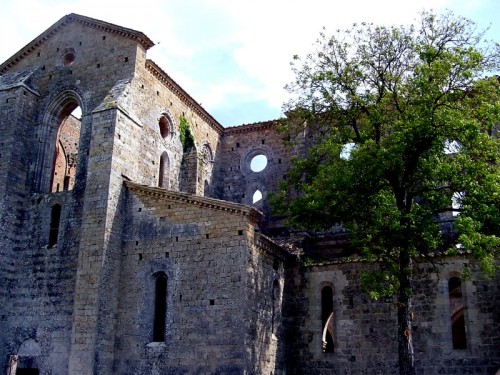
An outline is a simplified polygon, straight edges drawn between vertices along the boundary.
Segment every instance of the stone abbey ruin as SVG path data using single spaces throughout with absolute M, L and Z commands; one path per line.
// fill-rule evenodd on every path
M 361 289 L 358 275 L 371 266 L 354 258 L 341 258 L 342 244 L 330 239 L 284 239 L 280 222 L 270 215 L 268 196 L 286 176 L 292 154 L 302 153 L 300 147 L 290 150 L 284 146 L 273 121 L 224 128 L 146 54 L 154 43 L 141 32 L 71 13 L 54 24 L 0 66 L 0 224 L 1 228 L 0 353 L 1 374 L 18 374 L 397 374 L 396 310 L 393 300 L 372 301 Z M 423 374 L 494 374 L 500 367 L 500 278 L 485 280 L 478 276 L 478 265 L 464 254 L 446 259 L 436 270 L 424 261 L 416 265 L 414 339 L 417 372 Z M 330 254 L 331 263 L 313 265 L 304 263 L 299 253 Z M 252 159 L 265 156 L 267 164 L 262 171 L 254 171 Z M 465 263 L 475 276 L 470 281 L 461 275 Z M 79 106 L 82 117 L 72 115 Z

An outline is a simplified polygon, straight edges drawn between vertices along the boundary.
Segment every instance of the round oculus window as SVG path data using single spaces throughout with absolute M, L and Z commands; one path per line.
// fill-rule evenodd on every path
M 260 154 L 253 157 L 250 163 L 250 169 L 254 172 L 259 172 L 263 171 L 266 167 L 268 162 L 268 160 L 266 156 L 262 154 Z
M 65 67 L 72 65 L 75 60 L 75 52 L 71 50 L 67 51 L 66 52 L 62 58 L 62 62 Z

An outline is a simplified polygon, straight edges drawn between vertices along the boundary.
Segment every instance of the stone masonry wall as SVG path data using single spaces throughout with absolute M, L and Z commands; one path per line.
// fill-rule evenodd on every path
M 1 181 L 7 183 L 10 191 L 2 193 L 2 199 L 12 206 L 11 197 L 22 207 L 22 215 L 17 216 L 17 228 L 6 228 L 13 241 L 1 247 L 11 252 L 11 263 L 14 270 L 8 292 L 2 299 L 3 314 L 2 339 L 0 362 L 4 366 L 9 355 L 23 354 L 19 360 L 20 366 L 41 367 L 45 373 L 66 374 L 69 354 L 75 280 L 77 265 L 77 250 L 80 245 L 78 229 L 81 225 L 82 201 L 87 181 L 87 168 L 92 132 L 91 112 L 103 99 L 116 80 L 133 75 L 134 63 L 138 49 L 137 43 L 79 24 L 74 24 L 63 32 L 53 34 L 30 53 L 1 74 L 6 83 L 15 82 L 19 90 L 1 91 L 3 95 L 8 95 L 4 102 L 14 111 L 14 116 L 2 113 L 2 122 L 11 119 L 11 125 L 2 129 L 2 140 L 12 139 L 12 144 L 2 149 L 2 153 L 10 149 L 14 152 L 6 160 L 5 173 L 15 178 L 19 183 L 13 184 L 6 178 Z M 81 106 L 83 113 L 78 165 L 74 190 L 61 201 L 61 193 L 40 197 L 40 203 L 34 194 L 49 192 L 56 138 L 63 111 L 69 106 Z M 61 232 L 57 248 L 46 249 L 50 214 L 49 202 L 62 203 Z M 35 97 L 28 106 L 20 104 L 31 96 Z M 64 64 L 69 53 L 75 58 L 70 64 Z M 21 128 L 12 127 L 12 121 L 18 123 Z M 33 349 L 31 353 L 27 350 L 27 346 Z M 2 271 L 8 269 L 2 265 Z M 12 131 L 12 138 L 7 135 Z M 15 191 L 16 184 L 20 190 Z M 14 212 L 10 209 L 3 212 Z M 24 363 L 29 359 L 31 364 Z
M 248 263 L 245 277 L 247 288 L 247 298 L 243 305 L 247 314 L 245 321 L 246 329 L 245 344 L 248 355 L 247 361 L 252 374 L 286 374 L 284 356 L 285 358 L 282 319 L 283 290 L 286 262 L 290 260 L 277 245 L 259 233 L 250 233 L 251 251 L 248 255 Z
M 398 374 L 397 329 L 396 305 L 392 300 L 374 301 L 360 288 L 359 273 L 372 267 L 365 263 L 339 263 L 331 265 L 289 268 L 287 276 L 287 283 L 285 287 L 285 316 L 284 323 L 287 328 L 287 372 L 293 374 Z M 500 366 L 500 335 L 491 333 L 499 331 L 500 320 L 497 306 L 500 298 L 499 277 L 490 281 L 481 279 L 476 265 L 472 260 L 456 258 L 447 260 L 435 270 L 431 264 L 420 263 L 415 270 L 414 295 L 414 344 L 417 373 L 428 374 L 494 374 Z M 451 315 L 448 291 L 448 281 L 451 276 L 460 276 L 465 262 L 473 273 L 473 280 L 462 280 L 462 290 L 464 295 L 467 344 L 467 349 L 453 349 L 451 337 Z M 323 353 L 321 347 L 321 288 L 327 285 L 333 287 L 334 329 L 334 353 Z
M 205 182 L 198 170 L 203 158 L 202 150 L 209 147 L 212 155 L 216 155 L 219 145 L 219 138 L 223 128 L 186 93 L 164 72 L 152 62 L 148 60 L 144 65 L 138 64 L 136 73 L 128 91 L 126 111 L 130 117 L 136 119 L 141 129 L 134 134 L 133 142 L 139 142 L 139 147 L 134 148 L 134 153 L 130 155 L 133 171 L 127 171 L 126 175 L 136 182 L 152 186 L 158 186 L 159 180 L 159 166 L 161 155 L 166 153 L 168 160 L 165 171 L 168 175 L 168 189 L 188 191 L 196 194 L 203 195 Z M 179 132 L 180 117 L 186 118 L 195 143 L 195 161 L 189 165 L 194 171 L 184 171 L 188 181 L 181 182 L 181 166 L 184 155 Z M 162 116 L 167 117 L 170 123 L 168 134 L 164 137 L 160 133 L 159 121 Z M 209 187 L 216 182 L 209 175 Z
M 62 227 L 67 227 L 65 223 L 71 223 L 72 214 L 66 205 L 70 199 L 65 195 L 57 194 L 53 196 L 32 196 L 31 191 L 31 174 L 37 143 L 35 137 L 24 136 L 35 133 L 38 97 L 24 86 L 6 91 L 0 91 L 1 102 L 10 107 L 7 113 L 2 111 L 0 118 L 2 139 L 2 189 L 0 189 L 2 233 L 1 239 L 2 263 L 0 278 L 2 282 L 0 337 L 0 368 L 6 368 L 9 355 L 19 353 L 19 367 L 27 366 L 26 360 L 30 360 L 30 366 L 42 366 L 48 369 L 53 369 L 53 374 L 67 374 L 67 359 L 70 340 L 72 305 L 75 265 L 75 242 L 66 240 L 64 234 L 65 230 L 61 228 L 58 247 L 47 249 L 49 230 L 51 205 L 58 203 L 63 205 L 62 216 Z
M 216 197 L 234 202 L 253 205 L 252 197 L 257 189 L 262 193 L 262 200 L 259 204 L 259 208 L 265 215 L 268 221 L 270 213 L 270 206 L 268 200 L 269 193 L 278 191 L 279 183 L 287 178 L 286 174 L 290 166 L 290 159 L 295 151 L 285 146 L 283 140 L 283 136 L 275 131 L 276 122 L 270 122 L 243 126 L 227 129 L 222 139 L 220 150 L 216 157 L 215 178 L 218 183 L 215 193 Z M 265 169 L 259 172 L 252 171 L 250 165 L 253 157 L 264 154 L 267 158 L 267 165 Z M 272 229 L 272 222 L 265 222 L 264 230 Z
M 274 121 L 225 129 L 145 54 L 151 44 L 142 33 L 74 15 L 67 17 L 0 68 L 0 280 L 4 286 L 0 291 L 0 368 L 6 368 L 9 356 L 18 354 L 19 368 L 38 368 L 42 374 L 155 374 L 159 373 L 290 374 L 397 374 L 396 311 L 393 300 L 371 301 L 359 286 L 359 274 L 375 265 L 357 262 L 304 266 L 265 235 L 283 234 L 283 222 L 270 215 L 269 197 L 287 177 L 290 161 L 300 150 L 286 148 Z M 448 258 L 436 269 L 426 263 L 416 265 L 414 335 L 417 371 L 425 374 L 454 373 L 494 374 L 500 367 L 500 276 L 491 281 L 480 279 L 476 263 L 466 257 Z M 76 105 L 82 107 L 81 127 L 71 132 L 79 135 L 77 164 L 72 191 L 50 192 L 57 135 L 62 122 Z M 473 280 L 462 280 L 467 349 L 453 349 L 451 342 L 451 310 L 448 292 L 449 277 L 460 277 L 465 263 L 473 273 Z M 321 288 L 326 285 L 333 289 L 334 331 L 334 353 L 321 353 Z M 153 340 L 156 281 L 160 274 L 167 277 L 165 340 Z M 195 144 L 187 159 L 180 140 L 179 119 L 186 118 Z M 50 244 L 53 205 L 62 206 L 56 244 Z M 261 172 L 251 171 L 250 163 L 257 154 L 267 156 L 267 165 Z M 254 203 L 252 197 L 258 189 L 264 199 Z
M 14 307 L 17 292 L 15 288 L 18 268 L 18 254 L 22 251 L 23 225 L 26 216 L 25 211 L 28 206 L 26 188 L 26 182 L 29 171 L 29 166 L 25 155 L 31 144 L 25 139 L 19 139 L 18 134 L 24 134 L 28 132 L 31 123 L 30 118 L 35 110 L 36 94 L 21 87 L 0 90 L 0 234 L 0 258 L 2 264 L 0 268 L 0 279 L 3 286 L 0 290 L 0 332 L 4 333 L 0 335 L 0 368 L 5 368 L 7 362 L 8 348 L 12 346 L 13 334 L 9 333 L 9 315 Z M 23 250 L 23 258 L 27 255 Z
M 247 360 L 245 341 L 245 322 L 253 317 L 248 315 L 247 305 L 242 302 L 247 300 L 247 269 L 259 266 L 248 264 L 249 242 L 255 229 L 257 213 L 247 208 L 219 201 L 193 197 L 188 195 L 149 188 L 127 183 L 129 190 L 128 221 L 124 231 L 118 326 L 128 328 L 119 330 L 115 344 L 117 351 L 114 368 L 117 373 L 208 373 L 241 374 L 254 364 Z M 167 275 L 167 305 L 166 336 L 164 342 L 153 342 L 154 284 L 158 271 Z

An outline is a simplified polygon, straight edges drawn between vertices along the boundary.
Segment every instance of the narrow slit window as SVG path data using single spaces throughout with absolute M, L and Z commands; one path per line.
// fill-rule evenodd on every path
M 154 314 L 153 337 L 153 342 L 165 342 L 165 331 L 167 302 L 166 298 L 167 288 L 167 278 L 165 274 L 161 273 L 156 277 L 155 284 L 155 305 Z
M 334 351 L 334 346 L 333 337 L 334 333 L 333 328 L 333 289 L 329 286 L 322 287 L 321 296 L 322 325 L 322 349 L 324 353 L 330 353 Z
M 57 204 L 56 203 L 53 207 L 52 205 L 51 216 L 50 226 L 49 239 L 48 248 L 52 248 L 53 247 L 57 244 L 59 232 L 60 223 L 61 211 L 61 205 Z
M 276 278 L 273 282 L 272 295 L 272 332 L 274 335 L 277 331 L 277 315 L 280 309 L 279 310 L 280 292 L 280 287 L 279 282 Z
M 160 158 L 159 165 L 158 187 L 168 189 L 169 185 L 169 172 L 170 164 L 168 156 L 166 152 L 163 152 Z
M 448 283 L 449 299 L 450 306 L 453 349 L 467 349 L 467 344 L 465 327 L 464 304 L 460 277 L 456 277 L 450 278 Z

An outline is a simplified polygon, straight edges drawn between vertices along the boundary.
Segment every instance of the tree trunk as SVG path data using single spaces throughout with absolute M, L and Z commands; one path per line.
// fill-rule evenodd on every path
M 411 286 L 412 274 L 412 261 L 407 250 L 402 250 L 400 256 L 399 279 L 400 283 L 398 299 L 398 342 L 399 364 L 400 375 L 415 375 L 414 354 L 413 347 L 411 322 L 412 318 L 412 311 L 411 294 L 412 290 Z

